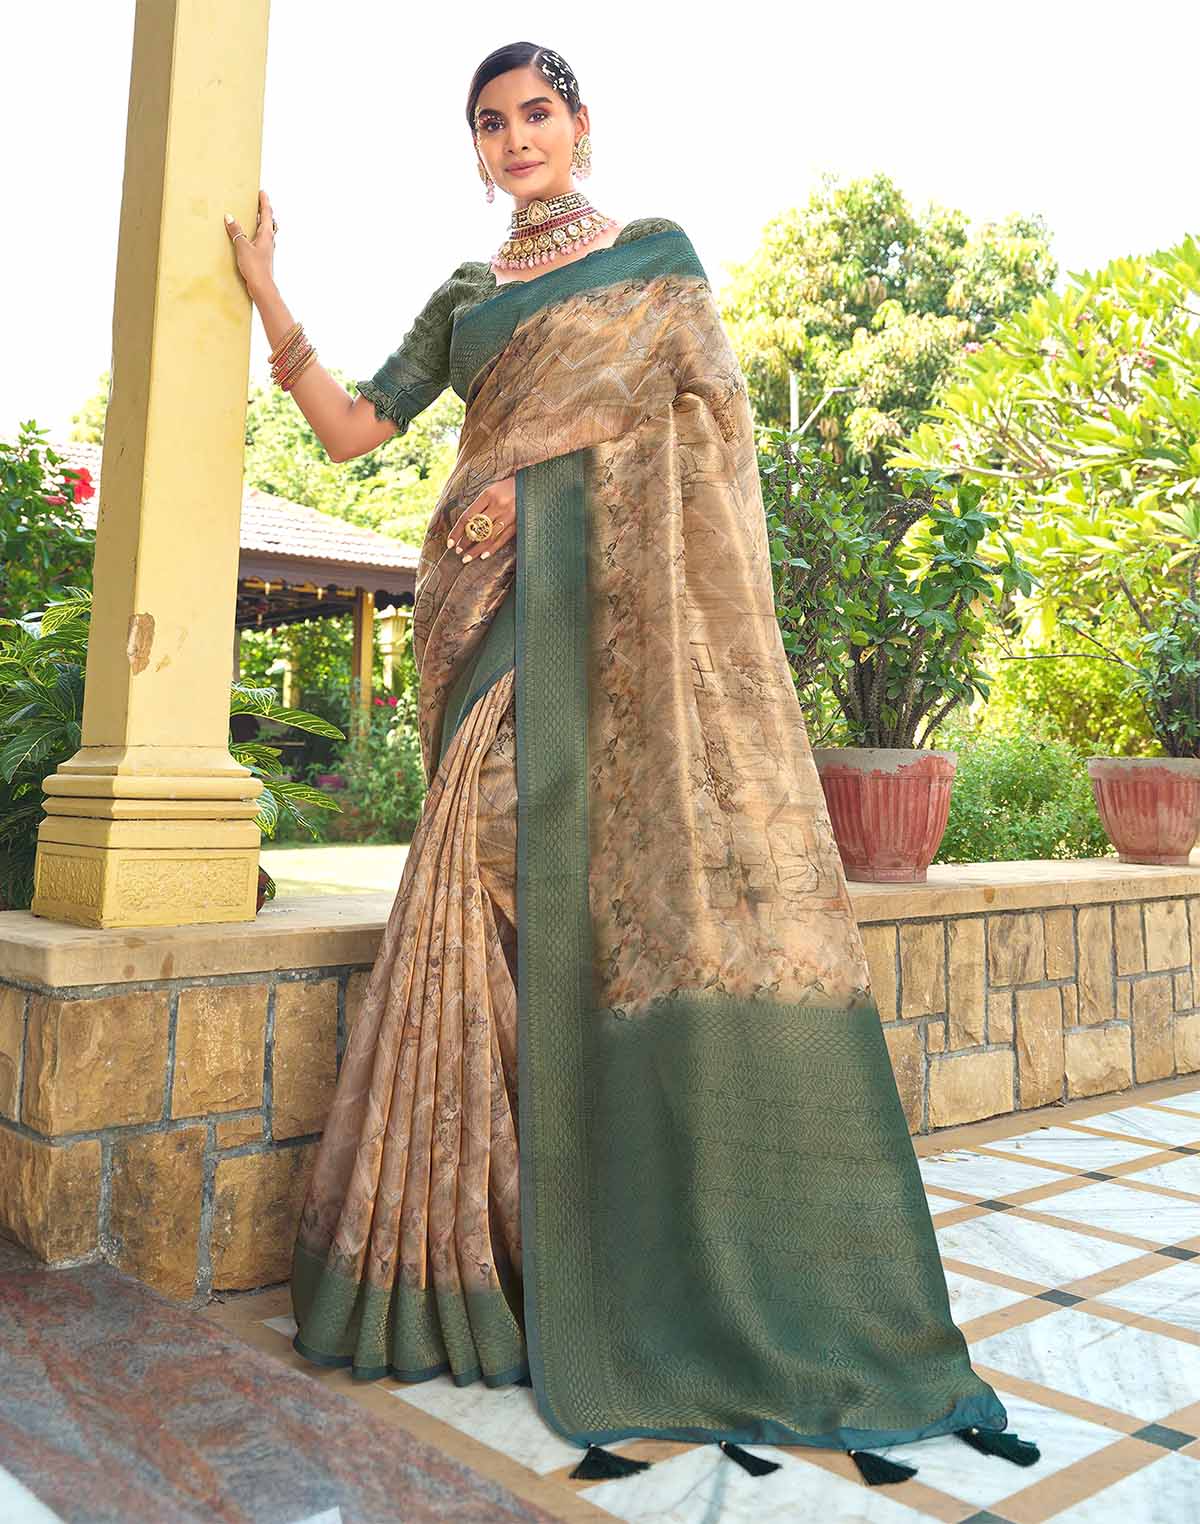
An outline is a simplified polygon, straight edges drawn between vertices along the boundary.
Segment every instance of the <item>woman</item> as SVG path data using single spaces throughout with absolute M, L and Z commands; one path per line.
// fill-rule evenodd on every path
M 238 254 L 289 386 L 334 460 L 377 448 L 451 384 L 468 406 L 456 463 L 430 522 L 418 566 L 413 628 L 428 795 L 343 1064 L 299 1230 L 292 1282 L 299 1352 L 358 1376 L 531 1384 L 545 1421 L 589 1452 L 576 1475 L 620 1475 L 644 1465 L 600 1448 L 634 1435 L 716 1442 L 750 1470 L 775 1469 L 737 1443 L 808 1444 L 849 1450 L 870 1482 L 911 1476 L 864 1449 L 949 1431 L 1028 1463 L 1038 1452 L 1005 1435 L 1005 1409 L 975 1373 L 949 1311 L 945 1282 L 837 851 L 776 620 L 750 405 L 703 270 L 683 229 L 661 218 L 616 225 L 570 186 L 590 158 L 588 111 L 560 54 L 521 42 L 494 52 L 476 71 L 466 108 L 481 177 L 514 197 L 510 236 L 493 262 L 459 264 L 355 402 L 321 369 L 270 281 L 267 227 Z

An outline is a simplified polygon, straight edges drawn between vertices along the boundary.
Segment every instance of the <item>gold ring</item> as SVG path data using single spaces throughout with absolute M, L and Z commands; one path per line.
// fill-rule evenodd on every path
M 494 526 L 493 521 L 490 516 L 485 513 L 481 513 L 472 517 L 465 526 L 465 532 L 468 538 L 474 542 L 479 542 L 485 540 L 491 536 Z

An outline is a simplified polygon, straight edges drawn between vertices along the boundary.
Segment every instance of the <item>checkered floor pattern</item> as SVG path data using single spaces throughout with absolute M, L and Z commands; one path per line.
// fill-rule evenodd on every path
M 1000 1392 L 1016 1432 L 1039 1443 L 1043 1460 L 1030 1470 L 978 1454 L 951 1437 L 886 1452 L 919 1468 L 917 1477 L 899 1486 L 867 1489 L 846 1457 L 813 1450 L 752 1447 L 783 1464 L 766 1478 L 750 1477 L 713 1447 L 638 1440 L 618 1448 L 654 1462 L 643 1474 L 599 1483 L 569 1479 L 579 1455 L 541 1423 L 528 1389 L 455 1388 L 446 1377 L 422 1384 L 353 1383 L 343 1370 L 314 1375 L 565 1521 L 623 1519 L 644 1524 L 761 1524 L 804 1519 L 862 1524 L 1186 1524 L 1200 1516 L 1200 1093 L 1177 1081 L 1123 1099 L 1087 1102 L 947 1133 L 917 1143 L 955 1313 L 978 1369 Z M 238 1336 L 312 1373 L 293 1351 L 286 1289 L 214 1302 L 208 1314 Z

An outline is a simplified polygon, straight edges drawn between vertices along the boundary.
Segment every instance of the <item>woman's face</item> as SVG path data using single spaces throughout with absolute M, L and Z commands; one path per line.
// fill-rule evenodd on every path
M 479 156 L 498 188 L 511 194 L 518 208 L 571 190 L 571 160 L 575 143 L 588 129 L 587 108 L 581 105 L 578 116 L 572 117 L 566 102 L 541 72 L 530 65 L 498 75 L 482 89 L 475 108 L 475 141 Z M 531 166 L 520 173 L 519 166 Z

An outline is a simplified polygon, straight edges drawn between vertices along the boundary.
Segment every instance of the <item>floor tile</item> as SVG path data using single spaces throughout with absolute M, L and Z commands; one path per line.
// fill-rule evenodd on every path
M 1200 1196 L 1200 1156 L 1186 1156 L 1142 1170 L 1130 1171 L 1127 1177 L 1148 1184 L 1165 1186 L 1170 1189 L 1191 1192 Z
M 941 1195 L 935 1191 L 926 1190 L 926 1196 L 932 1214 L 958 1209 L 970 1204 L 954 1198 Z
M 15 1477 L 0 1465 L 0 1519 L 6 1524 L 63 1524 L 60 1516 L 40 1502 L 35 1495 L 19 1482 Z
M 1039 1445 L 1041 1458 L 1032 1469 L 1019 1468 L 1011 1462 L 980 1454 L 953 1436 L 888 1448 L 887 1457 L 918 1467 L 921 1482 L 978 1507 L 988 1507 L 1019 1490 L 1093 1454 L 1122 1437 L 1120 1433 L 997 1389 L 1008 1412 L 1010 1431 Z
M 289 1315 L 281 1315 L 262 1320 L 266 1326 L 285 1336 L 290 1341 L 297 1332 L 297 1325 L 293 1317 Z
M 1063 1309 L 1037 1321 L 1008 1329 L 972 1344 L 973 1361 L 1146 1420 L 1155 1421 L 1192 1402 L 1200 1391 L 1200 1348 L 1133 1326 L 1115 1323 L 1073 1308 Z
M 1127 1285 L 1103 1294 L 1095 1299 L 1141 1315 L 1166 1321 L 1200 1333 L 1200 1263 L 1191 1261 L 1169 1265 L 1164 1261 L 1164 1268 Z
M 798 1449 L 748 1446 L 752 1453 L 781 1462 L 781 1469 L 763 1477 L 751 1477 L 713 1445 L 701 1445 L 654 1465 L 647 1471 L 583 1489 L 581 1496 L 623 1520 L 638 1524 L 772 1524 L 795 1524 L 799 1520 L 838 1524 L 933 1524 L 931 1517 L 899 1500 L 904 1488 L 871 1488 L 833 1475 L 802 1459 Z
M 1144 1251 L 1062 1228 L 1030 1221 L 1011 1212 L 995 1213 L 935 1230 L 942 1256 L 1036 1283 L 1045 1288 L 1057 1287 L 1132 1259 Z
M 1038 1204 L 1036 1209 L 1058 1218 L 1150 1240 L 1157 1245 L 1178 1243 L 1200 1235 L 1200 1200 L 1193 1202 L 1131 1189 L 1115 1180 L 1090 1184 Z
M 1026 1294 L 971 1278 L 951 1270 L 945 1272 L 952 1314 L 957 1325 L 1027 1299 Z
M 1054 1172 L 1027 1163 L 1012 1161 L 981 1154 L 963 1152 L 951 1154 L 928 1156 L 920 1160 L 920 1171 L 927 1188 L 947 1188 L 971 1194 L 980 1198 L 992 1198 L 1052 1183 L 1058 1178 Z
M 1186 1524 L 1200 1516 L 1200 1460 L 1171 1454 L 1132 1474 L 1100 1493 L 1053 1516 L 1049 1524 Z
M 1138 1139 L 1149 1139 L 1165 1146 L 1200 1144 L 1200 1119 L 1154 1110 L 1146 1106 L 1132 1106 L 1079 1119 L 1075 1125 L 1081 1128 L 1096 1128 Z
M 392 1394 L 540 1474 L 579 1462 L 584 1451 L 559 1437 L 538 1414 L 532 1388 L 509 1386 L 489 1389 L 480 1382 L 457 1388 L 447 1374 L 430 1381 L 395 1387 Z M 605 1447 L 619 1451 L 624 1447 L 619 1443 Z
M 1188 1111 L 1200 1114 L 1200 1089 L 1181 1095 L 1163 1099 L 1155 1104 Z
M 1009 1138 L 997 1139 L 987 1146 L 1026 1158 L 1036 1158 L 1082 1171 L 1087 1170 L 1101 1170 L 1132 1161 L 1154 1151 L 1151 1145 L 1079 1132 L 1067 1127 L 1051 1126 Z

